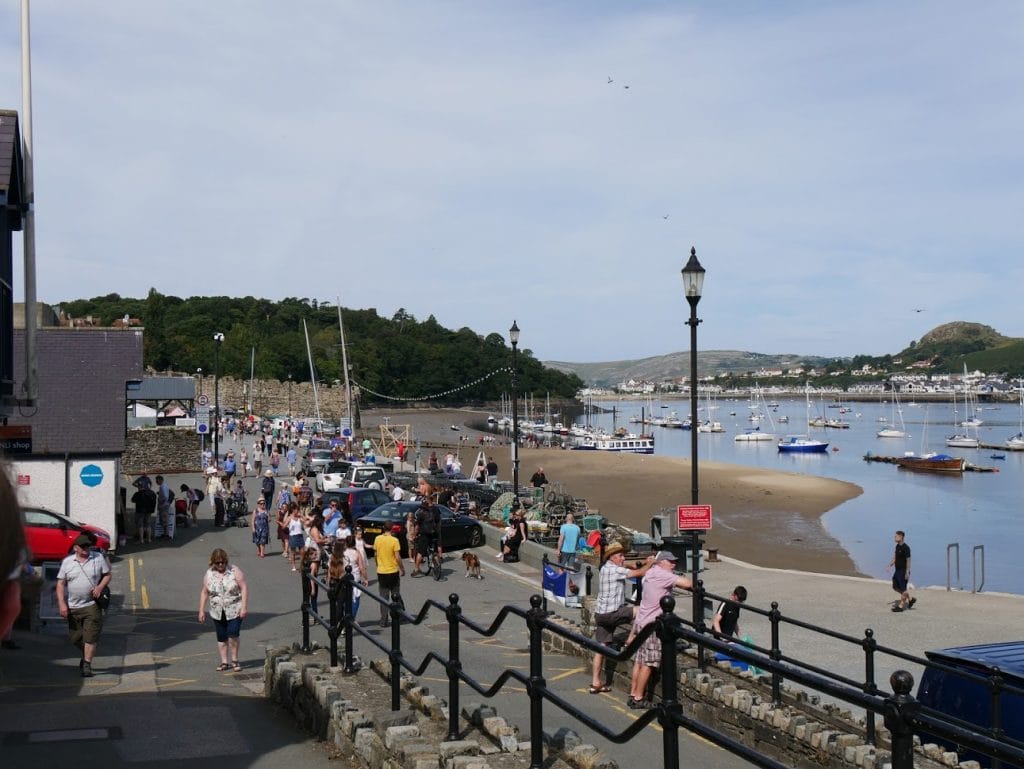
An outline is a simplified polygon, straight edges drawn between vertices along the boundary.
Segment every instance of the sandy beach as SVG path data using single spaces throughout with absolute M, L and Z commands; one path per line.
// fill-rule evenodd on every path
M 717 548 L 721 554 L 760 566 L 847 575 L 859 575 L 848 553 L 825 530 L 820 520 L 824 513 L 861 493 L 860 487 L 843 481 L 713 462 L 699 462 L 700 503 L 713 506 L 713 526 L 706 539 L 706 547 Z M 522 448 L 520 454 L 520 484 L 525 487 L 537 467 L 542 465 L 550 482 L 563 484 L 567 493 L 586 499 L 588 506 L 614 522 L 642 531 L 649 531 L 651 516 L 691 502 L 691 475 L 689 459 L 612 453 Z M 486 418 L 487 414 L 468 410 L 404 409 L 363 411 L 363 431 L 374 435 L 386 416 L 392 425 L 411 425 L 413 436 L 424 444 L 442 444 L 460 449 L 460 457 L 467 474 L 479 451 L 478 433 L 467 424 Z M 489 451 L 499 465 L 499 478 L 511 479 L 510 446 L 494 446 Z

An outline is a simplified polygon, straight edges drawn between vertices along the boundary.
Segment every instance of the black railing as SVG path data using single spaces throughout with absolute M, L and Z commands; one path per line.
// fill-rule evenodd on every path
M 456 593 L 449 594 L 447 605 L 429 598 L 414 615 L 406 612 L 400 599 L 390 602 L 363 588 L 361 594 L 387 609 L 392 635 L 388 644 L 368 633 L 352 616 L 354 580 L 349 568 L 341 580 L 331 585 L 302 569 L 302 625 L 303 649 L 310 649 L 310 617 L 320 622 L 328 633 L 332 667 L 339 666 L 338 637 L 344 635 L 344 672 L 356 671 L 352 642 L 356 634 L 389 656 L 392 710 L 401 709 L 401 669 L 420 677 L 435 660 L 445 671 L 448 681 L 448 739 L 456 739 L 459 732 L 460 682 L 488 699 L 499 693 L 510 679 L 525 686 L 530 702 L 531 769 L 542 769 L 544 764 L 543 733 L 545 700 L 604 738 L 616 744 L 627 743 L 656 718 L 663 731 L 663 764 L 666 769 L 679 769 L 678 728 L 684 728 L 759 766 L 782 769 L 783 764 L 685 714 L 679 699 L 677 642 L 685 641 L 768 671 L 775 696 L 784 679 L 863 709 L 871 715 L 882 715 L 891 735 L 892 765 L 894 769 L 912 769 L 914 732 L 923 731 L 945 742 L 992 757 L 998 767 L 1000 760 L 1024 766 L 1024 745 L 1004 738 L 998 699 L 1002 693 L 1024 694 L 1022 688 L 1007 684 L 998 673 L 986 677 L 939 665 L 950 673 L 985 683 L 993 692 L 993 728 L 987 731 L 922 706 L 912 697 L 913 677 L 908 671 L 897 670 L 890 677 L 891 695 L 881 694 L 873 678 L 873 656 L 878 650 L 922 665 L 936 665 L 876 644 L 870 631 L 858 639 L 782 616 L 776 602 L 768 612 L 743 604 L 744 609 L 766 614 L 772 623 L 772 648 L 730 643 L 713 632 L 675 615 L 676 600 L 670 595 L 661 599 L 662 614 L 622 649 L 611 648 L 566 628 L 549 617 L 540 595 L 531 596 L 529 610 L 506 604 L 487 627 L 464 616 Z M 661 701 L 619 732 L 578 708 L 547 685 L 543 668 L 543 636 L 546 632 L 569 640 L 581 647 L 618 662 L 629 660 L 649 636 L 656 633 L 661 641 Z M 529 632 L 530 675 L 505 668 L 489 686 L 478 681 L 463 668 L 460 653 L 460 626 L 486 638 L 494 636 L 510 616 L 523 619 Z M 784 621 L 864 647 L 867 681 L 859 683 L 784 655 L 779 647 L 778 628 Z M 444 612 L 449 627 L 448 657 L 429 650 L 417 666 L 405 659 L 402 650 L 402 624 L 421 625 L 432 607 Z M 311 586 L 315 584 L 327 592 L 328 620 L 310 607 Z

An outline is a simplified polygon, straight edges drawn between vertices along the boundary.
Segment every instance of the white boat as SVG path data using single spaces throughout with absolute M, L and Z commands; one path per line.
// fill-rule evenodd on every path
M 980 442 L 978 438 L 969 434 L 969 428 L 962 433 L 956 432 L 952 435 L 946 438 L 945 445 L 949 447 L 964 448 L 979 448 Z M 964 397 L 965 405 L 965 410 L 969 408 L 969 399 L 968 388 L 966 380 L 966 363 L 964 367 L 965 375 L 964 385 L 965 391 Z M 956 416 L 956 397 L 954 391 L 954 429 L 957 425 Z
M 592 450 L 625 453 L 654 454 L 654 436 L 638 436 L 633 433 L 620 436 L 611 436 L 605 435 L 601 436 L 584 438 L 580 444 L 574 447 L 575 450 Z
M 1019 390 L 1020 407 L 1019 430 L 1017 434 L 1007 439 L 1004 443 L 1005 447 L 1014 450 L 1024 450 L 1024 380 L 1022 380 Z
M 724 433 L 725 429 L 720 422 L 712 420 L 707 420 L 699 424 L 698 423 L 697 431 L 704 433 Z
M 782 453 L 826 453 L 829 443 L 812 438 L 808 435 L 790 435 L 780 439 L 777 445 L 778 451 Z M 806 388 L 806 404 L 808 419 L 808 433 L 811 425 L 810 414 L 809 383 Z
M 899 439 L 908 437 L 902 415 L 902 410 L 899 406 L 898 393 L 894 385 L 892 391 L 893 398 L 892 403 L 892 422 L 890 427 L 884 427 L 876 432 L 877 438 L 895 438 Z M 899 422 L 899 427 L 896 426 L 897 418 Z M 879 417 L 884 421 L 885 417 Z
M 761 432 L 759 428 L 755 428 L 744 431 L 746 432 L 734 436 L 734 441 L 739 442 L 754 442 L 773 441 L 776 439 L 773 434 L 765 432 Z

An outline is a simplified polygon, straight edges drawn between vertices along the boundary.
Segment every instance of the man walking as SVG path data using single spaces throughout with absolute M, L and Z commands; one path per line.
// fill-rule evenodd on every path
M 165 482 L 163 476 L 159 475 L 154 479 L 157 485 L 157 515 L 161 530 L 161 538 L 170 540 L 173 539 L 175 523 L 174 514 L 172 508 L 172 504 L 174 500 L 174 495 L 170 488 Z
M 147 483 L 143 485 L 137 479 L 134 485 L 139 489 L 132 495 L 131 500 L 135 504 L 136 542 L 141 543 L 152 543 L 153 533 L 152 516 L 157 507 L 157 496 L 150 487 L 147 477 Z
M 908 588 L 911 570 L 911 549 L 905 542 L 905 531 L 895 531 L 895 549 L 893 557 L 888 566 L 894 569 L 892 580 L 893 590 L 900 595 L 899 601 L 893 602 L 892 612 L 901 612 L 914 606 L 916 599 L 909 596 Z
M 690 577 L 675 575 L 674 570 L 678 558 L 672 553 L 664 550 L 657 553 L 652 567 L 643 578 L 643 593 L 634 624 L 633 635 L 637 634 L 647 626 L 655 621 L 662 613 L 660 602 L 662 598 L 670 594 L 674 588 L 693 589 Z M 647 684 L 653 669 L 660 667 L 662 648 L 661 641 L 655 631 L 648 637 L 637 651 L 632 672 L 630 696 L 628 702 L 629 707 L 633 709 L 645 709 L 651 707 L 651 703 L 646 697 Z
M 73 552 L 63 560 L 58 572 L 56 594 L 60 616 L 67 619 L 70 640 L 80 650 L 81 656 L 79 666 L 82 677 L 93 677 L 92 664 L 103 622 L 102 612 L 97 602 L 111 578 L 111 571 L 106 559 L 101 553 L 92 550 L 94 542 L 88 534 L 82 533 L 73 542 Z
M 620 628 L 631 626 L 634 620 L 636 607 L 626 603 L 625 592 L 626 580 L 644 576 L 654 562 L 654 555 L 650 555 L 643 564 L 631 570 L 624 566 L 625 556 L 625 549 L 620 542 L 612 542 L 605 551 L 605 560 L 599 572 L 599 590 L 594 609 L 595 632 L 594 639 L 601 644 L 610 645 L 614 642 L 615 633 Z M 604 654 L 595 653 L 592 666 L 592 683 L 588 692 L 594 694 L 611 691 L 611 687 L 605 684 L 603 680 Z
M 565 522 L 560 526 L 557 548 L 559 555 L 559 565 L 564 568 L 575 570 L 577 554 L 581 532 L 580 527 L 576 524 L 572 513 L 566 513 Z
M 390 531 L 386 530 L 373 541 L 377 566 L 378 582 L 381 598 L 389 602 L 400 601 L 400 578 L 405 576 L 405 571 L 400 552 L 400 543 L 394 535 L 403 531 L 400 525 L 394 524 Z M 383 603 L 380 606 L 380 626 L 385 627 L 390 624 L 390 617 L 388 605 Z

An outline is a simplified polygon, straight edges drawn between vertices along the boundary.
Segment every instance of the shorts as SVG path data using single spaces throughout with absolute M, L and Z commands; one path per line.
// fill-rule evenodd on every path
M 229 638 L 238 638 L 240 634 L 240 630 L 242 622 L 241 616 L 230 620 L 224 619 L 214 619 L 213 622 L 216 634 L 217 641 L 220 643 L 226 642 Z
M 636 653 L 636 661 L 643 665 L 659 669 L 661 661 L 662 644 L 660 639 L 655 631 L 646 639 Z
M 152 513 L 135 513 L 135 524 L 138 531 L 148 530 L 152 525 Z
M 908 579 L 905 571 L 896 570 L 892 578 L 892 586 L 895 591 L 901 593 L 906 592 L 908 584 Z
M 69 609 L 67 619 L 70 639 L 73 644 L 80 647 L 84 644 L 97 644 L 101 632 L 103 623 L 103 617 L 98 605 L 94 602 L 88 606 L 75 609 Z
M 304 545 L 305 539 L 303 534 L 288 535 L 288 540 L 290 549 L 297 551 L 302 549 Z
M 594 640 L 607 646 L 613 640 L 615 632 L 619 627 L 628 626 L 633 620 L 633 607 L 627 604 L 611 612 L 594 614 L 595 624 Z
M 439 543 L 438 537 L 432 535 L 422 535 L 417 538 L 415 543 L 416 547 L 416 552 L 422 556 L 426 556 L 437 551 Z
M 577 555 L 575 551 L 563 551 L 559 553 L 559 566 L 572 569 L 576 569 L 576 561 Z

